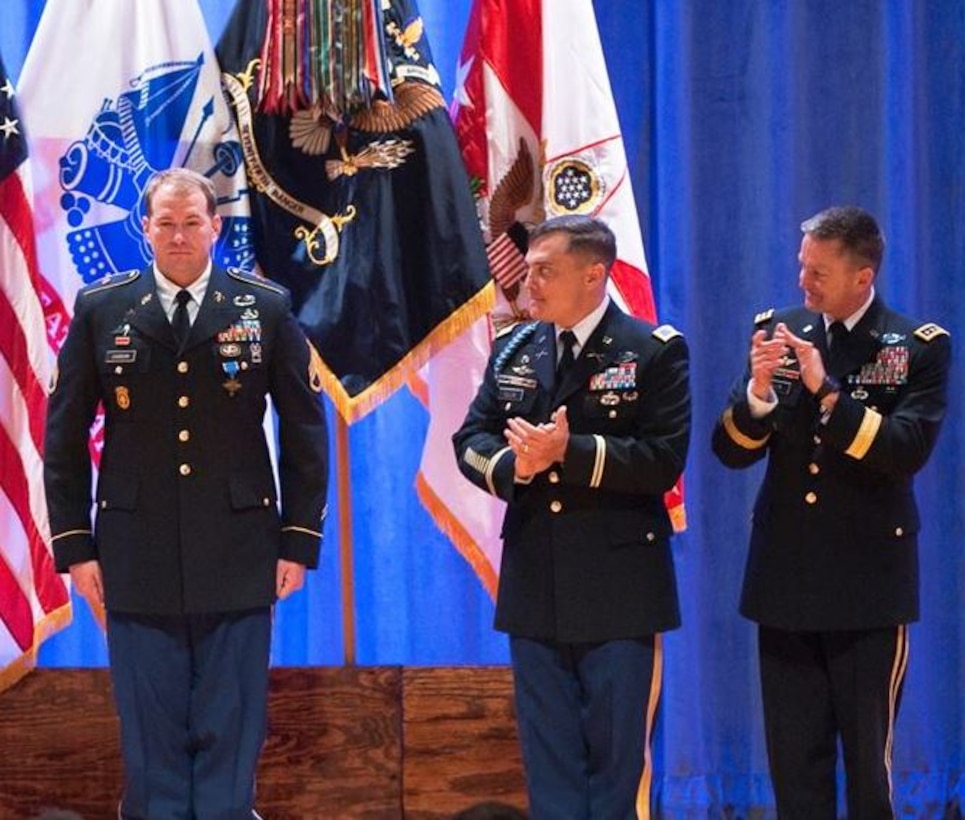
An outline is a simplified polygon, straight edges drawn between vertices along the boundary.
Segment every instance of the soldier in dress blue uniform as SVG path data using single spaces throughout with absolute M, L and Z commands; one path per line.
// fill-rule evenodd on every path
M 661 685 L 661 632 L 678 627 L 680 619 L 670 541 L 672 526 L 662 499 L 683 471 L 690 430 L 688 350 L 681 333 L 669 326 L 655 327 L 622 313 L 607 297 L 606 281 L 616 256 L 615 236 L 602 222 L 588 217 L 564 215 L 539 225 L 529 238 L 527 281 L 535 321 L 498 340 L 483 383 L 454 442 L 460 470 L 478 487 L 507 501 L 495 628 L 510 634 L 518 722 L 533 819 L 650 817 L 650 738 Z
M 254 815 L 254 775 L 266 728 L 271 605 L 302 587 L 305 569 L 317 566 L 327 487 L 327 438 L 318 359 L 292 315 L 287 291 L 263 278 L 213 266 L 209 254 L 220 228 L 213 185 L 205 177 L 182 168 L 157 174 L 147 185 L 144 233 L 156 256 L 148 269 L 109 277 L 80 291 L 52 390 L 46 429 L 45 482 L 57 568 L 70 573 L 74 587 L 106 621 L 113 689 L 120 718 L 125 781 L 120 817 L 144 819 L 246 820 Z M 96 529 L 91 528 L 91 461 L 87 440 L 99 404 L 104 409 L 105 425 L 96 492 Z M 262 423 L 269 394 L 278 413 L 280 495 L 277 490 Z
M 790 820 L 834 820 L 836 813 L 836 755 L 838 735 L 843 745 L 849 820 L 893 818 L 891 769 L 893 734 L 908 656 L 908 624 L 919 616 L 917 542 L 920 520 L 911 484 L 933 449 L 945 411 L 950 342 L 948 333 L 936 324 L 916 322 L 887 308 L 874 289 L 885 243 L 873 216 L 857 208 L 835 207 L 803 222 L 799 280 L 805 306 L 756 316 L 747 371 L 737 383 L 713 433 L 713 450 L 726 466 L 742 469 L 767 457 L 767 470 L 756 502 L 740 612 L 759 624 L 759 652 L 767 748 L 780 818 Z

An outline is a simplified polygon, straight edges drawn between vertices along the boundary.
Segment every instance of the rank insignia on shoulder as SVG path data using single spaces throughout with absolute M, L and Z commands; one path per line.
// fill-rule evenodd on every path
M 759 326 L 771 320 L 774 314 L 775 310 L 774 308 L 770 308 L 755 315 L 753 322 L 755 326 Z
M 513 332 L 518 326 L 518 322 L 513 321 L 497 327 L 495 334 L 495 338 L 501 338 Z
M 949 331 L 934 323 L 926 323 L 914 330 L 914 336 L 927 343 L 940 336 L 949 336 Z
M 136 270 L 131 270 L 106 275 L 93 283 L 82 292 L 88 294 L 96 293 L 101 291 L 130 283 L 136 280 L 140 275 L 140 271 Z
M 670 324 L 663 324 L 655 329 L 652 333 L 652 336 L 663 343 L 667 343 L 673 339 L 684 335 Z
M 236 267 L 229 267 L 225 270 L 233 278 L 244 283 L 256 286 L 278 294 L 283 294 L 284 292 L 282 288 L 267 278 L 256 273 L 248 272 Z

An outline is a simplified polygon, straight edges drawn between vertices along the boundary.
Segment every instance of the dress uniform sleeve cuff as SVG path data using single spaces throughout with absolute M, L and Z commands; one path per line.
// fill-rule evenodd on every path
M 64 531 L 53 536 L 52 541 L 56 570 L 60 573 L 68 572 L 71 566 L 97 559 L 97 553 L 94 544 L 91 529 L 76 529 Z
M 301 564 L 310 569 L 315 569 L 318 564 L 322 534 L 317 530 L 300 527 L 296 525 L 289 525 L 282 528 L 281 546 L 279 558 Z
M 606 442 L 604 436 L 591 434 L 571 434 L 568 443 L 564 461 L 567 479 L 569 483 L 595 488 L 600 487 L 603 481 L 606 465 Z
M 883 416 L 875 410 L 868 408 L 842 391 L 828 419 L 823 435 L 827 442 L 840 449 L 847 455 L 858 460 L 865 458 L 882 428 Z
M 721 422 L 725 432 L 730 439 L 741 448 L 749 450 L 758 449 L 766 445 L 772 431 L 772 427 L 768 416 L 761 418 L 755 418 L 752 414 L 747 400 L 736 403 L 725 410 Z

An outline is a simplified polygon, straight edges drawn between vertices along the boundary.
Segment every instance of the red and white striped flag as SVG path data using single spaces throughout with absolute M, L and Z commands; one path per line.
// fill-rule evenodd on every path
M 44 286 L 37 264 L 26 141 L 13 86 L 0 59 L 0 691 L 6 689 L 34 667 L 39 646 L 44 639 L 71 621 L 69 590 L 63 578 L 57 574 L 53 565 L 42 474 L 43 430 L 46 406 L 46 390 L 52 358 L 48 342 L 44 305 Z
M 461 56 L 451 111 L 467 168 L 480 195 L 479 212 L 489 248 L 490 261 L 513 259 L 509 239 L 523 227 L 560 214 L 589 214 L 603 219 L 616 234 L 619 257 L 610 276 L 610 296 L 625 311 L 653 323 L 656 312 L 619 124 L 591 0 L 475 0 Z M 520 290 L 519 275 L 493 270 L 499 290 L 497 308 L 489 322 L 479 322 L 461 339 L 436 356 L 423 371 L 425 383 L 420 390 L 431 416 L 417 487 L 424 505 L 493 592 L 498 571 L 501 546 L 497 535 L 502 503 L 483 497 L 458 475 L 450 440 L 481 380 L 491 342 L 490 330 L 526 317 L 526 294 Z M 681 492 L 668 493 L 667 504 L 676 529 L 686 526 Z

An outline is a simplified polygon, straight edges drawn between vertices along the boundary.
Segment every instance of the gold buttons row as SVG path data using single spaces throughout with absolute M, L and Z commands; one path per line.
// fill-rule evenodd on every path
M 192 468 L 190 464 L 186 463 L 181 463 L 178 468 L 179 474 L 184 477 L 192 475 Z M 187 443 L 190 439 L 190 431 L 187 429 L 180 429 L 177 435 L 178 441 L 182 443 Z M 182 395 L 178 398 L 177 403 L 179 408 L 187 408 L 190 404 L 190 397 L 186 395 Z M 186 374 L 189 370 L 189 363 L 183 360 L 178 362 L 177 367 L 177 372 L 181 374 Z

